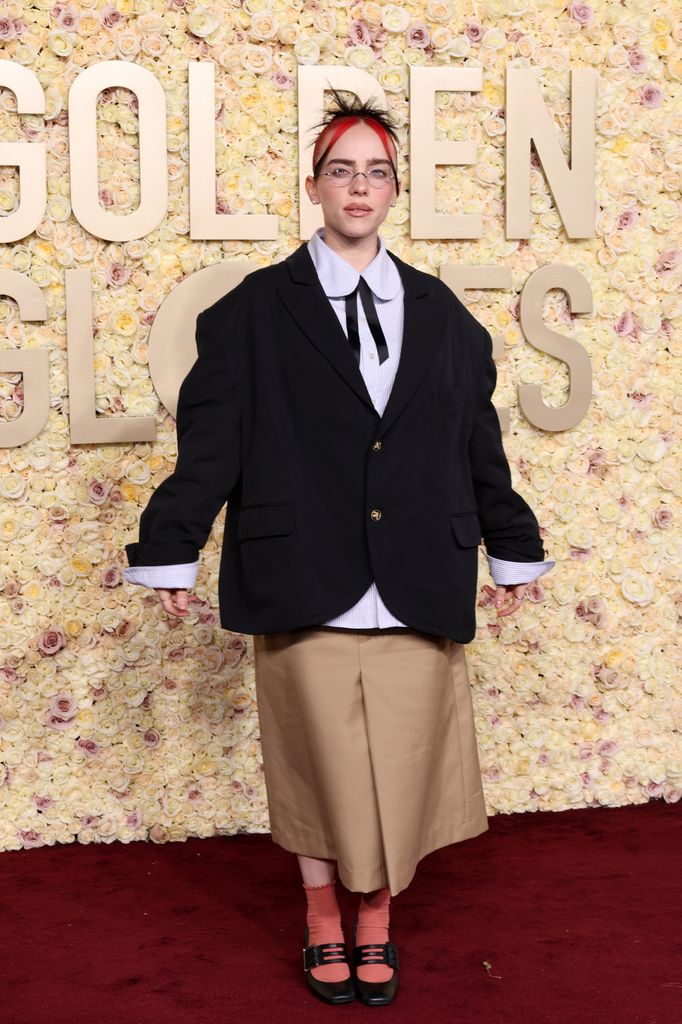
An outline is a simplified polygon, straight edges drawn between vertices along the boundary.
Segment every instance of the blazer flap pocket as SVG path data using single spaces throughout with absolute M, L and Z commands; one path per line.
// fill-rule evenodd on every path
M 481 539 L 481 527 L 479 518 L 477 512 L 470 512 L 468 513 L 457 513 L 451 515 L 451 523 L 454 535 L 459 545 L 463 547 L 469 547 L 478 545 Z
M 291 501 L 282 503 L 253 505 L 242 508 L 239 514 L 238 529 L 237 534 L 240 541 L 245 539 L 285 535 L 292 532 L 294 525 L 294 505 Z

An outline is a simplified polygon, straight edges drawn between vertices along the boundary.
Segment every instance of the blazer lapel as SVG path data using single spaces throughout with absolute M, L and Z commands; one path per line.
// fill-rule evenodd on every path
M 288 273 L 283 275 L 278 284 L 279 295 L 292 317 L 309 339 L 342 377 L 355 394 L 379 418 L 345 333 L 321 285 L 306 243 L 304 243 L 283 261 Z M 433 359 L 444 328 L 446 313 L 445 302 L 424 303 L 430 291 L 418 272 L 389 251 L 400 273 L 404 289 L 404 324 L 401 354 L 395 378 L 385 410 L 380 419 L 380 431 L 384 433 L 397 417 L 421 382 Z

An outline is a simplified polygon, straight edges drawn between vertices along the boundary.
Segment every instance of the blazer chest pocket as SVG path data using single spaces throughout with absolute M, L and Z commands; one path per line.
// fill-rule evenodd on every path
M 451 523 L 452 529 L 455 539 L 459 546 L 464 548 L 477 546 L 481 539 L 481 530 L 480 521 L 477 512 L 468 512 L 466 513 L 456 513 L 451 515 Z
M 457 406 L 461 404 L 463 393 L 463 387 L 461 385 L 454 387 L 442 387 L 437 390 L 436 395 L 436 404 L 440 406 Z
M 284 502 L 246 506 L 240 510 L 238 523 L 237 534 L 239 541 L 253 539 L 288 535 L 294 530 L 295 509 L 293 502 Z

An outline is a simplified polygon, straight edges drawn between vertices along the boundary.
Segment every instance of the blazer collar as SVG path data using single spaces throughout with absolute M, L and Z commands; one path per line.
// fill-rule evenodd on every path
M 387 249 L 386 253 L 397 269 L 403 286 L 404 312 L 402 345 L 398 367 L 390 395 L 382 416 L 376 411 L 345 333 L 320 281 L 308 245 L 305 241 L 281 263 L 283 272 L 279 277 L 277 287 L 279 296 L 296 324 L 342 377 L 358 398 L 369 408 L 379 421 L 378 436 L 384 436 L 425 377 L 447 330 L 448 308 L 442 291 L 431 286 L 426 274 L 415 269 Z

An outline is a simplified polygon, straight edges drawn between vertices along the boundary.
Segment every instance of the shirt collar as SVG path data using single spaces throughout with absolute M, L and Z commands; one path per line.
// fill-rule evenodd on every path
M 354 291 L 358 284 L 360 273 L 324 242 L 324 226 L 316 230 L 307 244 L 313 262 L 324 291 L 328 297 L 342 296 Z M 401 291 L 402 283 L 398 269 L 388 253 L 384 242 L 379 235 L 379 249 L 375 257 L 362 272 L 362 276 L 374 294 L 379 298 L 385 300 L 395 298 Z

